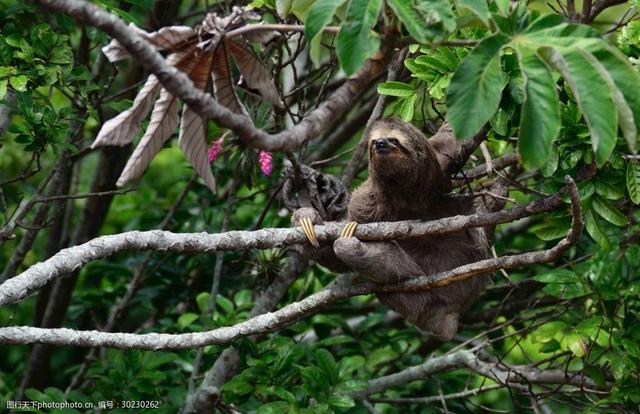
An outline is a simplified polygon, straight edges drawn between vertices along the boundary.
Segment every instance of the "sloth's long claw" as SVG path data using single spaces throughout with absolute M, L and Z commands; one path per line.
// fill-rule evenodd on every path
M 348 222 L 342 230 L 341 235 L 340 233 L 340 238 L 349 238 L 354 237 L 354 236 L 358 223 L 353 221 L 352 222 Z
M 314 247 L 319 248 L 320 246 L 313 225 L 313 223 L 310 218 L 300 218 L 300 223 L 303 229 L 303 230 L 309 241 Z

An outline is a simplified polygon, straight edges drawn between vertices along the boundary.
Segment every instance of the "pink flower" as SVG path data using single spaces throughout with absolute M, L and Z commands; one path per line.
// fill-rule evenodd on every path
M 213 141 L 207 153 L 209 162 L 211 163 L 215 161 L 222 149 L 223 139 L 224 138 L 220 138 L 214 141 Z
M 271 174 L 273 168 L 272 159 L 272 153 L 265 151 L 260 150 L 258 154 L 259 158 L 260 168 L 263 175 L 268 176 Z

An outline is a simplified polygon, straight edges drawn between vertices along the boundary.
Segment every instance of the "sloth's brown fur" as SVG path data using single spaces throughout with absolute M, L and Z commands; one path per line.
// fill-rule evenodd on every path
M 374 123 L 366 132 L 369 148 L 369 178 L 352 193 L 348 208 L 348 220 L 361 223 L 408 220 L 432 220 L 459 214 L 469 214 L 474 210 L 470 198 L 450 198 L 451 181 L 443 172 L 434 149 L 425 136 L 415 127 L 398 119 L 390 118 Z M 378 242 L 362 242 L 355 238 L 340 238 L 333 243 L 333 249 L 329 246 L 313 251 L 311 255 L 319 262 L 335 271 L 354 270 L 366 279 L 379 283 L 391 283 L 402 279 L 441 272 L 488 257 L 489 246 L 484 229 L 472 229 L 442 236 L 427 236 L 398 241 Z M 433 334 L 441 340 L 450 340 L 458 331 L 458 317 L 477 297 L 487 284 L 488 276 L 477 276 L 445 287 L 419 292 L 378 294 L 380 301 L 396 311 L 419 328 Z M 304 216 L 319 224 L 319 215 L 313 209 L 305 208 L 294 211 L 294 223 Z M 377 151 L 374 140 L 382 138 L 394 143 L 388 151 Z
M 452 184 L 441 170 L 434 152 L 429 142 L 421 132 L 410 124 L 394 118 L 377 121 L 367 132 L 369 141 L 369 178 L 353 192 L 348 208 L 348 219 L 360 223 L 417 219 L 430 220 L 461 214 L 470 214 L 473 206 L 468 198 L 451 199 L 448 195 Z M 420 328 L 431 332 L 441 339 L 448 340 L 456 334 L 458 316 L 478 295 L 487 284 L 488 276 L 479 276 L 444 287 L 417 293 L 378 294 L 379 299 Z M 426 275 L 444 271 L 486 258 L 488 254 L 488 243 L 482 230 L 471 230 L 438 237 L 429 236 L 384 244 L 388 249 L 395 250 L 394 244 L 405 252 Z M 379 253 L 380 263 L 370 265 L 372 270 L 384 268 L 398 268 L 395 276 L 389 275 L 381 281 L 376 275 L 361 271 L 365 277 L 381 283 L 416 275 L 402 274 L 401 270 L 410 270 L 412 266 L 394 262 L 407 259 L 403 255 L 396 252 L 389 255 Z M 388 154 L 377 154 L 373 140 L 382 137 L 399 139 L 401 147 L 397 146 Z M 340 240 L 334 247 L 338 256 L 347 264 L 359 260 L 349 253 L 349 247 L 342 248 Z M 361 243 L 373 247 L 378 243 Z

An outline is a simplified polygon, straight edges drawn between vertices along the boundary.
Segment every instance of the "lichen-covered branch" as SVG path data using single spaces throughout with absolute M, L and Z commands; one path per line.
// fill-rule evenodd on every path
M 204 253 L 226 250 L 264 249 L 308 242 L 301 228 L 273 228 L 254 231 L 232 231 L 218 234 L 196 233 L 178 234 L 160 230 L 144 231 L 134 231 L 99 237 L 83 244 L 62 250 L 46 261 L 33 266 L 21 274 L 4 282 L 0 287 L 0 306 L 14 303 L 59 276 L 77 270 L 87 263 L 107 257 L 118 252 L 129 250 L 151 250 L 181 252 Z M 454 216 L 428 222 L 412 221 L 371 223 L 359 225 L 355 234 L 358 239 L 366 241 L 377 240 L 400 239 L 426 235 L 440 235 L 471 228 L 510 222 L 524 217 L 554 209 L 563 204 L 561 196 L 557 194 L 512 209 L 491 213 L 482 213 L 465 216 Z M 316 226 L 315 231 L 320 241 L 334 240 L 340 235 L 343 225 L 339 223 L 328 223 L 323 226 Z
M 510 269 L 520 266 L 549 262 L 558 257 L 575 243 L 580 237 L 583 225 L 577 188 L 572 179 L 567 177 L 567 188 L 572 202 L 572 226 L 565 238 L 552 248 L 546 250 L 484 260 L 432 275 L 413 278 L 389 285 L 381 285 L 373 283 L 354 283 L 352 275 L 343 275 L 324 289 L 300 301 L 288 305 L 275 312 L 262 314 L 230 327 L 225 327 L 199 333 L 177 334 L 151 334 L 109 333 L 94 331 L 77 331 L 70 329 L 47 329 L 28 327 L 10 327 L 0 328 L 0 343 L 20 344 L 45 343 L 54 345 L 101 346 L 120 348 L 132 348 L 156 350 L 161 349 L 183 349 L 230 342 L 240 337 L 273 332 L 338 300 L 354 296 L 376 292 L 394 292 L 424 290 L 447 285 L 453 282 L 498 269 Z M 13 292 L 13 297 L 8 301 L 6 296 L 0 296 L 6 303 L 12 303 L 25 296 L 25 292 Z M 1 290 L 9 281 L 0 286 Z

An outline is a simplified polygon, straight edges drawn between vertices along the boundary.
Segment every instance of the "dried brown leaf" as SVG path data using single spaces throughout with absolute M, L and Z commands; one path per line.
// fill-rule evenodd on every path
M 154 46 L 158 51 L 179 48 L 181 43 L 185 43 L 185 47 L 190 41 L 195 42 L 196 38 L 194 29 L 188 26 L 172 26 L 164 27 L 154 32 L 149 33 L 139 28 L 133 22 L 128 26 L 135 32 Z M 129 53 L 117 40 L 113 39 L 108 45 L 101 49 L 110 62 L 115 62 L 124 58 L 129 57 Z
M 100 130 L 96 139 L 92 145 L 92 148 L 108 145 L 121 146 L 127 145 L 131 142 L 138 131 L 142 120 L 148 115 L 153 106 L 153 102 L 161 88 L 158 80 L 154 75 L 150 75 L 145 84 L 137 94 L 131 107 L 110 120 L 104 123 Z M 184 71 L 184 66 L 188 64 L 191 58 L 190 56 L 195 50 L 195 46 L 191 46 L 185 51 L 172 54 L 167 57 L 167 63 L 173 65 Z
M 208 161 L 206 140 L 205 135 L 205 122 L 203 118 L 186 105 L 183 106 L 179 137 L 179 145 L 186 158 L 191 164 L 210 190 L 215 193 L 216 189 L 215 179 L 213 175 Z M 213 53 L 198 51 L 194 57 L 197 58 L 197 53 L 201 54 L 197 64 L 194 68 L 190 76 L 196 87 L 203 90 L 206 86 L 211 68 Z
M 177 99 L 163 88 L 160 93 L 160 97 L 155 103 L 149 124 L 145 133 L 140 142 L 129 159 L 117 183 L 119 187 L 130 181 L 139 178 L 146 169 L 155 155 L 156 155 L 175 130 L 178 122 Z M 190 75 L 199 60 L 193 57 L 191 52 L 175 66 L 184 72 Z
M 187 159 L 196 171 L 198 175 L 202 178 L 209 189 L 214 193 L 216 192 L 216 182 L 209 163 L 207 153 L 207 146 L 205 136 L 205 123 L 201 116 L 194 112 L 185 104 L 182 111 L 179 139 L 179 146 Z
M 264 98 L 268 100 L 278 107 L 284 107 L 270 73 L 256 55 L 249 49 L 245 46 L 235 41 L 228 40 L 225 42 L 247 84 L 250 88 L 258 90 Z
M 162 88 L 160 95 L 154 106 L 149 125 L 144 135 L 129 159 L 117 183 L 119 187 L 130 181 L 139 178 L 146 169 L 154 157 L 159 151 L 175 130 L 178 122 L 177 103 L 177 99 Z
M 213 82 L 215 99 L 222 105 L 236 113 L 249 115 L 236 94 L 229 64 L 228 53 L 223 42 L 215 53 L 212 68 L 212 78 Z

